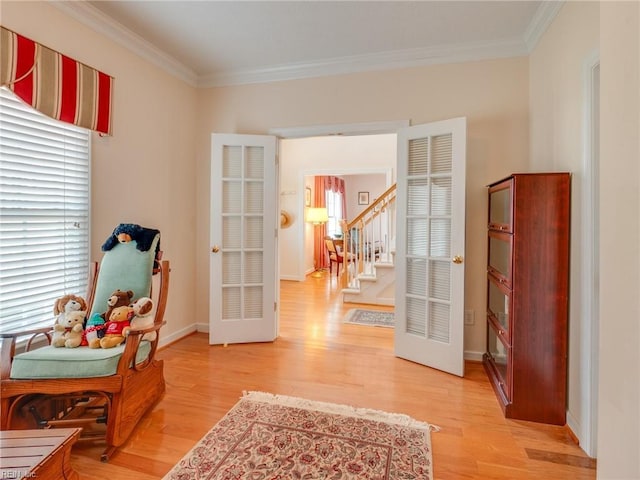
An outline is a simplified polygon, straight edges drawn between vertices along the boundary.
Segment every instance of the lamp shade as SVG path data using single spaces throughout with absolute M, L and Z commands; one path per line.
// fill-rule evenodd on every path
M 328 212 L 326 208 L 323 207 L 319 208 L 308 208 L 306 212 L 306 222 L 315 224 L 316 225 L 322 224 L 328 222 Z

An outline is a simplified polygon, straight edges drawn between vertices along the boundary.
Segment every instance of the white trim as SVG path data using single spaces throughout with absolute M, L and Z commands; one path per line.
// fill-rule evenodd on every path
M 74 18 L 95 31 L 103 34 L 107 37 L 153 64 L 163 69 L 172 75 L 184 81 L 191 86 L 197 86 L 198 78 L 197 73 L 171 56 L 162 51 L 135 33 L 118 23 L 88 2 L 80 1 L 68 1 L 54 0 L 50 3 L 68 15 Z
M 531 53 L 546 30 L 553 21 L 564 4 L 564 0 L 558 0 L 554 1 L 546 1 L 540 2 L 540 5 L 526 31 L 524 35 L 524 40 L 527 46 L 528 52 Z
M 213 87 L 262 83 L 373 71 L 396 69 L 451 63 L 523 56 L 528 55 L 541 34 L 554 17 L 563 2 L 543 2 L 534 19 L 531 23 L 524 38 L 512 38 L 493 41 L 443 45 L 401 50 L 379 52 L 370 54 L 330 58 L 313 62 L 302 62 L 272 66 L 265 68 L 232 71 L 199 75 L 177 59 L 165 53 L 137 34 L 123 26 L 88 2 L 74 1 L 52 0 L 51 4 L 75 19 L 192 86 L 208 88 Z
M 585 108 L 583 122 L 583 194 L 581 215 L 583 219 L 581 235 L 583 245 L 582 268 L 582 281 L 581 330 L 582 334 L 580 350 L 582 354 L 580 371 L 585 373 L 584 383 L 579 394 L 583 402 L 582 409 L 582 419 L 574 418 L 572 412 L 567 412 L 568 422 L 572 430 L 577 436 L 584 451 L 592 457 L 596 457 L 597 441 L 597 419 L 599 344 L 599 218 L 599 167 L 599 148 L 597 143 L 599 134 L 599 111 L 593 109 L 599 100 L 598 72 L 599 68 L 599 52 L 594 52 L 585 59 L 583 70 L 584 85 L 583 90 Z
M 397 133 L 398 129 L 406 127 L 410 125 L 410 120 L 399 120 L 395 121 L 386 121 L 345 124 L 335 124 L 293 127 L 273 128 L 269 129 L 268 134 L 277 136 L 283 139 L 300 138 L 335 135 L 347 136 L 354 135 L 367 135 L 374 134 Z
M 161 348 L 179 340 L 191 334 L 191 333 L 204 331 L 199 328 L 202 324 L 198 324 L 194 323 L 167 336 L 161 335 L 159 343 L 159 347 Z M 207 326 L 207 332 L 208 330 L 208 324 Z
M 398 69 L 443 64 L 523 56 L 528 55 L 529 51 L 525 42 L 517 39 L 508 39 L 499 41 L 456 44 L 382 52 L 370 54 L 330 58 L 313 62 L 292 63 L 259 69 L 227 72 L 200 76 L 197 87 L 211 87 L 263 83 L 374 71 Z
M 483 360 L 484 351 L 473 351 L 465 350 L 464 353 L 464 360 L 469 361 L 480 362 L 484 361 Z

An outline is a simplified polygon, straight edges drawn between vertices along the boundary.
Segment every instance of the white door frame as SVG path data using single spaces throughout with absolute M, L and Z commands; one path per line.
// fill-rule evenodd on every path
M 583 129 L 584 133 L 584 179 L 582 205 L 583 230 L 581 234 L 584 247 L 582 259 L 583 278 L 582 283 L 582 324 L 581 329 L 583 333 L 582 346 L 581 371 L 589 373 L 584 377 L 585 385 L 581 390 L 584 403 L 582 424 L 582 437 L 579 442 L 590 457 L 597 457 L 598 404 L 599 362 L 599 226 L 599 119 L 600 88 L 599 79 L 600 66 L 599 53 L 594 52 L 585 60 L 584 75 L 585 89 L 584 87 L 585 112 Z

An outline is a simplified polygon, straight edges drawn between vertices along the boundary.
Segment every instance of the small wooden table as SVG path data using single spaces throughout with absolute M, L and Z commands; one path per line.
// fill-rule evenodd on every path
M 21 479 L 25 478 L 79 480 L 78 473 L 71 468 L 70 461 L 71 446 L 76 442 L 82 429 L 78 428 L 62 428 L 54 429 L 18 430 L 0 431 L 0 479 Z

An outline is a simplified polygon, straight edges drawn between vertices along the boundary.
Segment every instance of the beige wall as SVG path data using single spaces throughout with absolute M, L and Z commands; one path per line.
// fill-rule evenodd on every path
M 92 192 L 91 197 L 92 233 L 91 246 L 93 259 L 101 259 L 100 247 L 118 223 L 135 223 L 162 230 L 161 246 L 172 265 L 171 289 L 166 317 L 168 323 L 163 335 L 166 340 L 177 337 L 192 328 L 195 309 L 194 265 L 195 261 L 195 148 L 196 90 L 72 19 L 46 2 L 10 2 L 2 1 L 2 25 L 115 77 L 113 112 L 113 137 L 101 137 L 94 134 L 92 140 Z
M 201 92 L 199 98 L 197 187 L 197 299 L 197 318 L 208 319 L 209 171 L 209 145 L 211 133 L 267 133 L 271 128 L 402 120 L 409 119 L 414 124 L 463 116 L 467 116 L 467 234 L 465 306 L 476 311 L 476 325 L 465 330 L 465 350 L 478 354 L 484 350 L 485 332 L 482 320 L 485 309 L 486 267 L 486 185 L 515 171 L 522 171 L 527 167 L 529 151 L 528 130 L 528 58 L 507 59 L 376 72 L 264 84 L 207 89 Z
M 589 405 L 583 397 L 589 394 L 589 379 L 592 371 L 588 368 L 590 352 L 588 343 L 589 319 L 583 312 L 583 304 L 588 295 L 583 292 L 583 278 L 588 274 L 583 269 L 582 260 L 585 250 L 585 239 L 583 235 L 584 215 L 592 216 L 592 212 L 588 211 L 583 200 L 585 185 L 589 178 L 585 169 L 584 159 L 586 102 L 585 83 L 586 66 L 597 54 L 599 35 L 599 4 L 595 2 L 567 2 L 530 56 L 531 153 L 530 171 L 568 171 L 572 174 L 570 315 L 568 409 L 568 422 L 572 429 L 583 442 L 587 439 L 590 419 Z
M 600 9 L 601 93 L 602 100 L 601 117 L 600 181 L 601 199 L 600 209 L 601 225 L 600 239 L 601 249 L 600 361 L 598 460 L 598 479 L 640 479 L 640 219 L 640 2 L 602 2 Z

